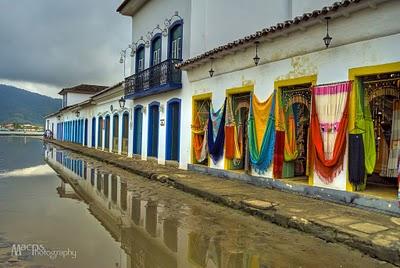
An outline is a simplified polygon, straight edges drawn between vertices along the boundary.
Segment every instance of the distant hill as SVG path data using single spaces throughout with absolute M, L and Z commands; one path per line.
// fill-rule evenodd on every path
M 53 98 L 35 93 L 11 86 L 0 84 L 0 123 L 29 123 L 37 125 L 44 125 L 44 120 L 43 116 L 54 112 L 61 108 L 62 100 Z

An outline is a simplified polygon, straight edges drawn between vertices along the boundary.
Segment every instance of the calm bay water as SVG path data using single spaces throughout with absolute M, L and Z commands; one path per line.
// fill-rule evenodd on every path
M 0 267 L 185 267 L 362 267 L 391 267 L 344 246 L 326 242 L 290 229 L 285 229 L 239 212 L 219 206 L 113 167 L 50 145 L 43 145 L 41 140 L 34 138 L 22 138 L 0 137 Z M 68 252 L 69 256 L 52 258 L 48 256 L 32 256 L 31 251 L 26 250 L 17 258 L 11 255 L 14 245 L 43 245 L 48 252 Z

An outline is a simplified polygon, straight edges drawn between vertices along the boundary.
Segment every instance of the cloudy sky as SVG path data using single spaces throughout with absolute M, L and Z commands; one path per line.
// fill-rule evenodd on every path
M 0 83 L 12 85 L 53 97 L 59 97 L 56 93 L 64 87 L 68 87 L 83 83 L 91 83 L 103 85 L 111 85 L 121 80 L 123 76 L 123 67 L 119 62 L 120 50 L 128 45 L 131 39 L 130 18 L 121 15 L 115 11 L 123 0 L 0 0 Z

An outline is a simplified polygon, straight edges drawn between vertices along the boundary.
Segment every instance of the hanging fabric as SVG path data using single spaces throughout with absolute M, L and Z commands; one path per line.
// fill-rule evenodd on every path
M 382 126 L 378 125 L 377 128 L 378 141 L 377 150 L 377 155 L 376 164 L 374 170 L 374 172 L 378 173 L 382 176 L 385 176 L 387 168 L 389 149 L 389 147 L 386 141 L 382 127 Z
M 365 98 L 365 90 L 361 79 L 357 79 L 350 95 L 351 110 L 349 112 L 349 134 L 362 134 L 362 140 L 364 148 L 364 167 L 367 174 L 372 174 L 374 171 L 376 159 L 375 135 L 374 130 L 374 125 L 371 114 L 371 111 L 368 99 Z
M 299 153 L 297 148 L 296 135 L 296 125 L 295 118 L 292 105 L 288 108 L 287 117 L 287 121 L 285 135 L 285 143 L 284 160 L 287 161 L 292 161 L 297 159 Z
M 213 106 L 210 103 L 210 111 L 209 115 L 207 135 L 208 149 L 211 158 L 215 164 L 220 160 L 223 155 L 224 151 L 225 127 L 226 103 L 226 98 L 223 105 L 217 112 L 214 112 Z
M 196 160 L 198 162 L 203 162 L 201 161 L 200 161 L 201 155 L 201 151 L 203 146 L 204 138 L 204 129 L 201 128 L 199 117 L 196 116 L 194 123 L 192 126 L 193 142 L 193 147 Z
M 240 116 L 240 109 L 246 108 L 246 105 L 242 103 L 239 103 L 235 112 L 233 109 L 233 103 L 232 96 L 227 98 L 227 99 L 225 135 L 225 158 L 229 160 L 241 160 L 243 157 L 243 127 L 242 123 Z M 236 120 L 235 113 L 239 113 L 239 120 Z
M 284 159 L 285 133 L 285 119 L 283 109 L 281 94 L 281 90 L 275 90 L 275 106 L 274 110 L 275 116 L 275 143 L 274 147 L 273 168 L 273 174 L 274 178 L 282 178 L 283 165 Z
M 349 181 L 354 185 L 358 186 L 364 183 L 365 174 L 365 170 L 364 149 L 363 138 L 362 134 L 349 134 L 349 163 L 348 167 L 349 173 Z
M 400 155 L 400 100 L 394 100 L 393 103 L 393 108 L 392 123 L 390 143 L 390 147 L 388 159 L 387 169 L 386 176 L 389 177 L 397 177 L 398 161 L 398 159 Z
M 255 171 L 261 174 L 269 167 L 272 161 L 275 141 L 275 92 L 265 102 L 260 102 L 254 94 L 251 95 L 250 104 L 251 102 L 248 123 L 248 137 L 250 158 L 250 162 Z
M 235 122 L 232 109 L 232 104 L 231 97 L 228 97 L 226 103 L 227 106 L 226 111 L 226 115 L 225 136 L 225 158 L 231 160 L 234 158 L 235 154 Z
M 343 161 L 346 147 L 346 143 L 348 120 L 348 94 L 351 88 L 351 82 L 341 83 L 314 87 L 312 90 L 312 106 L 311 127 L 310 127 L 312 139 L 313 158 L 315 171 L 320 177 L 323 182 L 327 184 L 332 182 L 334 178 L 343 168 Z

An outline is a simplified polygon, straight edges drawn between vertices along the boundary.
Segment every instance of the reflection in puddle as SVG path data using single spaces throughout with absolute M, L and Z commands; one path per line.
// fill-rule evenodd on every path
M 102 166 L 98 161 L 75 159 L 76 155 L 49 146 L 45 155 L 46 162 L 59 173 L 62 180 L 57 190 L 60 197 L 84 200 L 89 206 L 89 210 L 120 245 L 123 250 L 121 258 L 127 260 L 118 262 L 119 267 L 222 267 L 228 268 L 245 267 L 253 268 L 270 267 L 312 267 L 319 266 L 332 267 L 360 265 L 364 267 L 375 266 L 376 263 L 356 252 L 350 251 L 343 246 L 331 245 L 317 239 L 299 233 L 293 230 L 284 229 L 232 210 L 227 209 L 153 182 L 148 181 L 124 171 Z M 313 252 L 318 248 L 319 254 Z
M 10 171 L 5 171 L 0 173 L 0 178 L 3 177 L 22 177 L 35 175 L 36 176 L 41 176 L 50 174 L 54 172 L 49 166 L 44 164 L 45 165 L 40 165 L 32 167 L 19 169 L 14 170 Z

